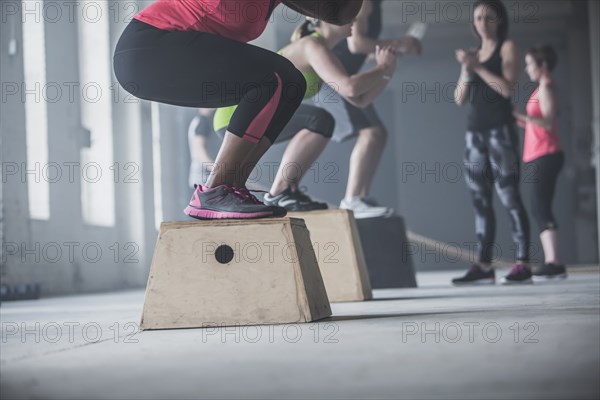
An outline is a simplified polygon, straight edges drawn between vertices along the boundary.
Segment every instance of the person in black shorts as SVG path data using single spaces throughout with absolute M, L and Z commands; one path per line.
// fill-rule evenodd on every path
M 304 76 L 307 86 L 306 99 L 317 94 L 324 80 L 335 82 L 340 96 L 358 106 L 367 106 L 382 92 L 390 81 L 384 77 L 393 75 L 396 69 L 396 55 L 391 47 L 376 49 L 376 66 L 366 71 L 352 75 L 348 74 L 332 49 L 338 43 L 344 41 L 352 34 L 353 24 L 339 26 L 315 19 L 309 18 L 298 27 L 292 37 L 291 43 L 278 52 L 294 63 Z M 289 141 L 273 183 L 269 191 L 264 197 L 265 204 L 284 207 L 289 211 L 313 211 L 327 208 L 327 204 L 313 200 L 299 188 L 300 181 L 328 143 L 335 126 L 335 119 L 328 111 L 303 102 L 277 139 L 276 143 Z M 214 118 L 214 128 L 220 136 L 224 134 L 236 107 L 218 109 Z
M 370 188 L 384 150 L 387 138 L 387 131 L 372 103 L 362 108 L 357 107 L 339 95 L 338 90 L 328 85 L 324 85 L 318 95 L 313 98 L 314 104 L 330 112 L 334 117 L 336 123 L 332 141 L 340 143 L 353 138 L 357 138 L 349 163 L 349 176 L 344 198 L 340 204 L 341 208 L 352 210 L 356 219 L 387 216 L 393 213 L 392 209 L 379 206 L 373 199 L 369 198 Z M 356 74 L 362 69 L 368 55 L 373 54 L 377 46 L 393 48 L 396 54 L 421 54 L 421 43 L 411 36 L 387 40 L 379 39 L 382 29 L 382 0 L 365 0 L 354 24 L 352 36 L 338 44 L 333 51 L 350 76 Z M 390 75 L 385 79 L 391 79 Z

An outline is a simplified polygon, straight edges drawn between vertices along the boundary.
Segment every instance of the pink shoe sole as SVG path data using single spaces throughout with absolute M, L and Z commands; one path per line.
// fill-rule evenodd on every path
M 246 213 L 224 212 L 218 211 L 206 210 L 198 209 L 188 206 L 184 211 L 185 214 L 193 218 L 200 219 L 253 219 L 269 217 L 273 217 L 273 212 L 265 211 L 266 212 Z

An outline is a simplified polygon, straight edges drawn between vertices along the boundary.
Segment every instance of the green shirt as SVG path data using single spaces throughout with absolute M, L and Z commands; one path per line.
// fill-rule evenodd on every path
M 220 108 L 215 112 L 213 119 L 213 127 L 215 132 L 228 127 L 233 115 L 237 108 L 237 105 Z M 309 72 L 302 72 L 307 85 L 307 89 L 304 97 L 305 99 L 313 97 L 319 92 L 322 84 L 322 80 L 315 71 L 311 69 Z M 322 41 L 323 39 L 316 31 L 310 35 Z M 287 46 L 277 52 L 281 55 Z

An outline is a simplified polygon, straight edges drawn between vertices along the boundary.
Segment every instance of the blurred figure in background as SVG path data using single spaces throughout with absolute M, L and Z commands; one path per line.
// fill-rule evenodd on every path
M 452 281 L 455 285 L 476 284 L 495 284 L 495 272 L 491 264 L 494 247 L 496 224 L 493 206 L 493 186 L 510 217 L 513 241 L 516 249 L 516 262 L 504 280 L 504 284 L 532 283 L 532 274 L 529 264 L 529 221 L 521 198 L 519 186 L 520 164 L 518 149 L 518 136 L 511 99 L 513 89 L 518 81 L 520 56 L 516 44 L 508 38 L 509 23 L 507 10 L 500 0 L 479 0 L 474 3 L 473 29 L 480 42 L 479 49 L 456 50 L 456 57 L 461 66 L 461 73 L 455 92 L 455 103 L 460 106 L 468 101 L 470 106 L 466 138 L 465 164 L 467 183 L 472 195 L 476 219 L 476 230 L 478 242 L 478 261 L 471 266 L 465 275 Z
M 336 124 L 332 140 L 339 143 L 356 137 L 357 139 L 349 161 L 349 175 L 345 195 L 340 204 L 340 208 L 352 210 L 356 219 L 390 216 L 395 210 L 377 205 L 376 201 L 369 197 L 370 189 L 387 142 L 387 131 L 373 104 L 360 108 L 339 94 L 334 82 L 325 81 L 333 86 L 324 85 L 318 95 L 313 98 L 314 104 L 328 111 L 334 116 Z M 421 44 L 419 40 L 411 36 L 387 40 L 379 39 L 382 29 L 382 0 L 364 0 L 363 5 L 356 19 L 351 36 L 334 47 L 333 53 L 340 61 L 348 75 L 355 75 L 361 70 L 368 56 L 375 53 L 377 47 L 393 49 L 395 54 L 421 54 Z M 383 79 L 392 79 L 389 75 Z
M 207 146 L 209 136 L 214 133 L 213 129 L 212 118 L 215 108 L 199 108 L 198 113 L 191 122 L 188 129 L 188 141 L 190 152 L 189 186 L 193 189 L 195 184 L 203 184 L 210 174 L 214 160 L 213 156 L 209 154 Z
M 305 98 L 314 97 L 319 91 L 323 81 L 333 82 L 338 95 L 358 107 L 367 107 L 380 94 L 387 85 L 396 68 L 396 54 L 391 46 L 376 49 L 376 66 L 362 73 L 348 74 L 331 48 L 352 34 L 353 24 L 339 26 L 313 18 L 309 18 L 295 30 L 290 43 L 278 52 L 291 61 L 303 74 L 307 87 Z M 275 143 L 289 141 L 273 184 L 264 198 L 265 204 L 282 207 L 289 211 L 309 211 L 327 209 L 327 204 L 313 200 L 299 189 L 299 183 L 329 142 L 334 130 L 335 122 L 334 118 L 329 112 L 310 103 L 303 102 L 277 139 Z M 218 109 L 214 118 L 214 129 L 221 136 L 225 134 L 236 106 Z
M 533 271 L 535 281 L 556 278 L 566 278 L 567 274 L 565 266 L 560 264 L 558 252 L 559 243 L 558 236 L 558 226 L 552 212 L 552 204 L 557 180 L 564 163 L 564 154 L 561 148 L 557 131 L 559 107 L 556 87 L 551 74 L 557 63 L 557 53 L 551 46 L 541 46 L 529 49 L 526 55 L 526 71 L 532 81 L 540 84 L 532 94 L 527 104 L 526 115 L 516 112 L 514 114 L 520 126 L 525 129 L 525 135 L 523 153 L 523 159 L 534 171 L 533 189 L 531 203 L 531 211 L 540 231 L 540 238 L 544 252 L 544 263 Z

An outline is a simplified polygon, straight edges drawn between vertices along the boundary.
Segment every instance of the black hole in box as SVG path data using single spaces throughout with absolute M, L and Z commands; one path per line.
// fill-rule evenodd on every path
M 233 258 L 234 257 L 234 253 L 233 248 L 227 245 L 221 245 L 216 249 L 215 253 L 215 257 L 218 262 L 222 264 L 226 264 L 230 262 Z

